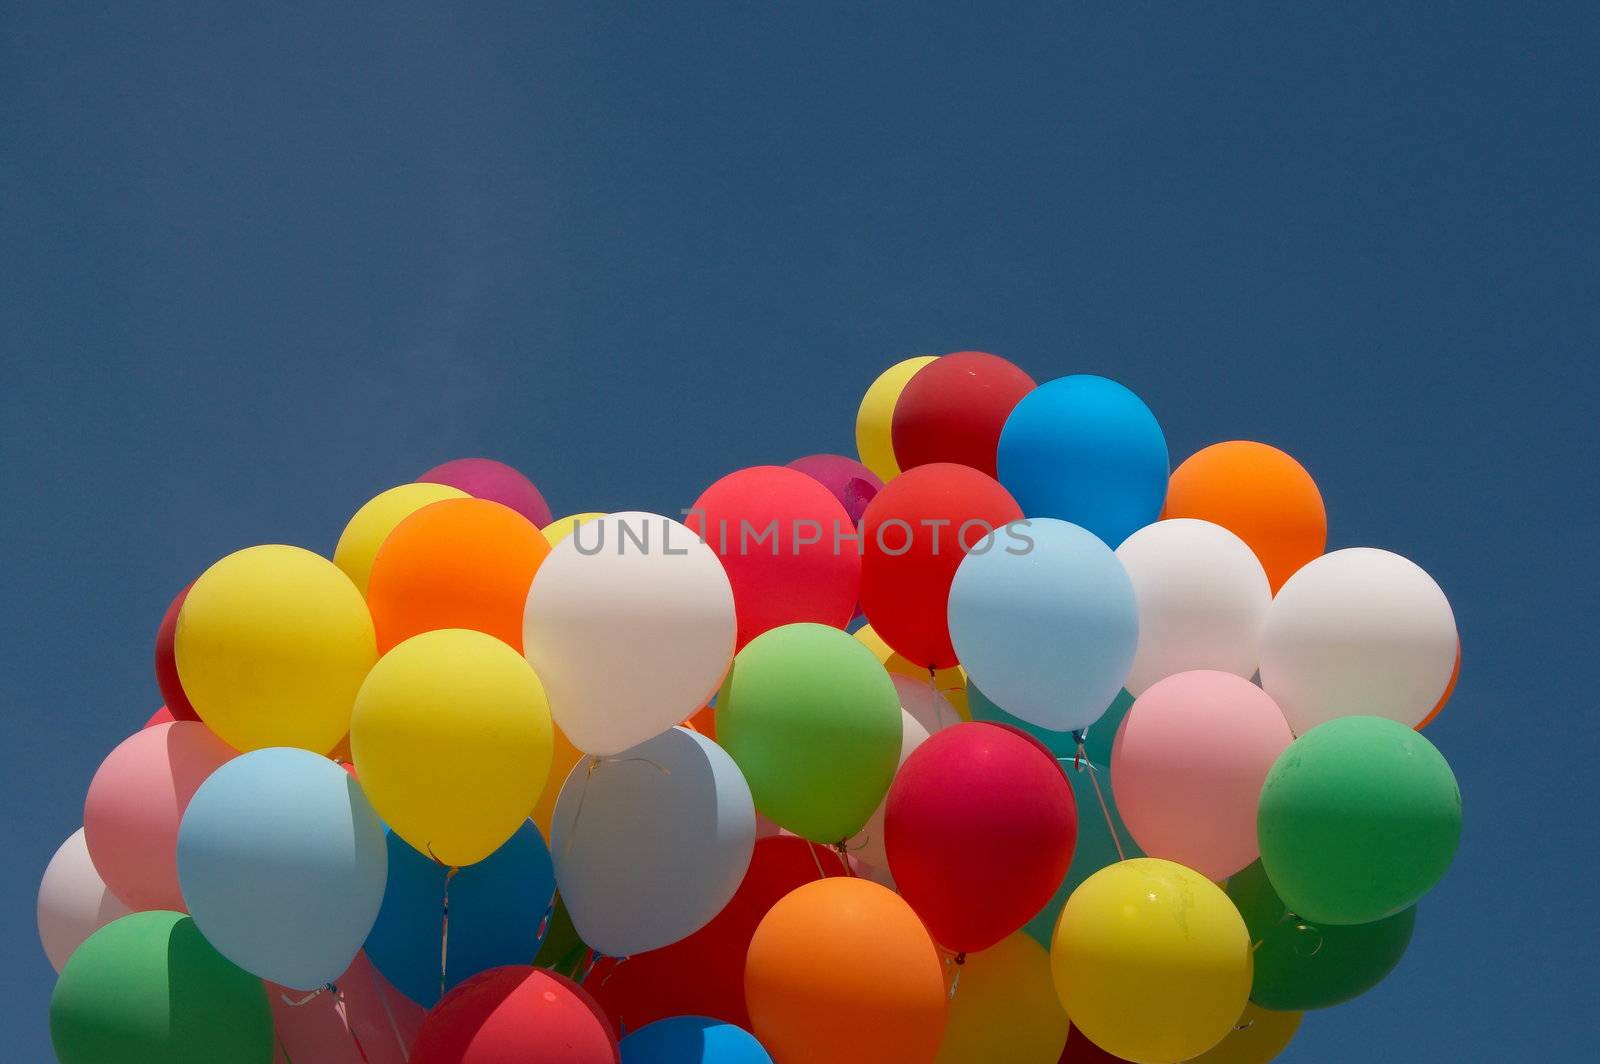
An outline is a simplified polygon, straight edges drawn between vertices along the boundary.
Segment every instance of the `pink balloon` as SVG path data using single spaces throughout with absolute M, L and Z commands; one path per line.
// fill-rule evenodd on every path
M 444 463 L 429 470 L 417 478 L 417 482 L 442 484 L 454 487 L 476 498 L 497 502 L 518 512 L 540 529 L 552 522 L 552 512 L 539 490 L 527 477 L 509 465 L 487 458 L 463 458 Z
M 843 506 L 852 524 L 858 524 L 867 506 L 883 486 L 882 480 L 867 467 L 858 461 L 840 455 L 818 454 L 795 459 L 787 467 L 806 474 L 826 487 Z
M 1152 685 L 1134 702 L 1117 734 L 1112 753 L 1112 783 L 1118 808 L 1132 836 L 1148 856 L 1173 860 L 1217 881 L 1238 871 L 1259 857 L 1256 828 L 1258 798 L 1269 769 L 1294 738 L 1280 709 L 1266 693 L 1246 679 L 1221 671 L 1201 670 L 1175 674 Z
M 359 953 L 348 969 L 334 983 L 339 995 L 324 991 L 306 1001 L 306 992 L 289 989 L 264 981 L 279 1043 L 274 1064 L 313 1062 L 325 1064 L 404 1064 L 427 1011 L 396 990 L 371 964 L 364 953 Z
M 211 773 L 238 754 L 200 722 L 178 721 L 145 728 L 122 742 L 103 762 L 90 784 L 84 810 L 84 828 L 88 851 L 100 876 L 113 893 L 135 911 L 158 909 L 186 912 L 176 868 L 176 846 L 180 821 L 193 794 Z
M 53 967 L 58 973 L 78 946 L 99 928 L 129 913 L 128 907 L 109 891 L 94 868 L 85 843 L 84 832 L 81 827 L 61 845 L 46 868 L 38 893 L 36 915 L 41 942 Z

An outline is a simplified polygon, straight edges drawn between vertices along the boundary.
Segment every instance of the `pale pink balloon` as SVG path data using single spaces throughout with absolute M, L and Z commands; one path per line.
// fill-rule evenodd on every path
M 307 993 L 264 981 L 279 1042 L 275 1064 L 311 1062 L 323 1064 L 404 1064 L 427 1011 L 400 993 L 378 973 L 363 953 L 359 953 L 348 969 L 334 983 L 338 994 L 324 990 L 307 1000 Z
M 176 865 L 177 836 L 183 813 L 196 790 L 217 768 L 238 754 L 200 722 L 178 721 L 145 728 L 122 742 L 104 761 L 91 782 L 84 808 L 84 828 L 88 851 L 99 874 L 111 891 L 134 911 L 158 909 L 187 912 L 180 889 Z
M 50 861 L 41 880 L 37 901 L 36 914 L 41 943 L 53 968 L 59 972 L 79 945 L 98 929 L 130 912 L 127 906 L 109 891 L 95 869 L 85 843 L 84 830 L 80 828 L 62 844 Z
M 442 484 L 456 488 L 476 498 L 497 502 L 520 513 L 540 529 L 552 522 L 552 512 L 537 487 L 524 475 L 513 467 L 492 459 L 475 457 L 453 460 L 432 468 L 418 477 L 417 482 Z
M 1118 733 L 1112 752 L 1112 781 L 1117 807 L 1134 839 L 1148 856 L 1170 859 L 1217 881 L 1242 869 L 1258 857 L 1256 821 L 1260 790 L 1273 763 L 1294 738 L 1278 705 L 1256 685 L 1231 673 L 1203 670 L 1176 674 L 1151 685 L 1134 703 Z

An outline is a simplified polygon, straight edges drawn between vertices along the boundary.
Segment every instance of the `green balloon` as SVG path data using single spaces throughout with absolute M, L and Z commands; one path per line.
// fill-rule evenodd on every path
M 50 1028 L 55 1051 L 62 1064 L 271 1064 L 275 1052 L 274 1028 L 263 983 L 222 957 L 205 939 L 189 916 L 171 911 L 147 911 L 123 917 L 97 931 L 75 951 L 62 971 L 50 1003 Z
M 1273 888 L 1259 860 L 1229 879 L 1226 890 L 1244 918 L 1255 951 L 1251 1000 L 1264 1009 L 1275 1011 L 1300 1011 L 1330 1007 L 1358 996 L 1380 983 L 1399 962 L 1412 938 L 1416 915 L 1415 906 L 1369 924 L 1312 926 L 1289 912 Z
M 1461 829 L 1461 799 L 1455 778 L 1445 759 L 1427 739 L 1401 723 L 1382 717 L 1348 716 L 1322 723 L 1295 740 L 1275 762 L 1263 786 L 1258 813 L 1258 833 L 1262 863 L 1272 884 L 1289 909 L 1311 924 L 1364 924 L 1380 920 L 1411 906 L 1444 876 L 1458 847 Z
M 800 622 L 767 631 L 740 650 L 717 699 L 717 739 L 743 771 L 759 813 L 807 840 L 828 844 L 840 842 L 860 831 L 884 797 L 898 766 L 902 732 L 900 700 L 888 673 L 864 644 L 837 628 Z

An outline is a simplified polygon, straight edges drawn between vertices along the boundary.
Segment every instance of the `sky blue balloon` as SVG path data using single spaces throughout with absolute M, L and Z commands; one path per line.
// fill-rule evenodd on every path
M 956 653 L 971 681 L 1011 715 L 1048 730 L 1065 731 L 1089 727 L 1104 713 L 1122 687 L 1138 644 L 1139 618 L 1132 584 L 1116 555 L 1099 538 L 1077 525 L 1049 518 L 1029 520 L 1006 536 L 991 536 L 962 559 L 951 586 L 948 603 L 949 630 Z
M 504 844 L 483 861 L 459 869 L 449 885 L 449 931 L 446 986 L 453 987 L 471 976 L 495 967 L 531 964 L 539 951 L 544 923 L 553 899 L 555 884 L 551 855 L 537 827 L 529 820 Z M 423 1007 L 432 1007 L 440 997 L 440 955 L 442 905 L 447 869 L 417 851 L 391 831 L 388 836 L 388 878 L 381 908 L 364 947 L 370 960 L 396 988 Z
M 695 1016 L 678 1016 L 656 1021 L 640 1028 L 622 1039 L 620 1045 L 622 1064 L 772 1064 L 772 1059 L 755 1037 L 740 1027 L 718 1020 Z
M 1048 903 L 1024 927 L 1024 931 L 1048 950 L 1052 944 L 1054 927 L 1062 909 L 1073 890 L 1092 874 L 1121 860 L 1144 856 L 1143 852 L 1135 845 L 1115 805 L 1108 768 L 1088 760 L 1076 765 L 1070 758 L 1061 764 L 1072 786 L 1078 814 L 1078 836 L 1071 864 L 1061 885 Z M 1095 787 L 1096 781 L 1105 804 L 1103 812 Z M 1107 823 L 1107 811 L 1110 816 L 1110 827 Z M 1121 844 L 1120 855 L 1117 846 L 1118 840 Z
M 974 683 L 967 684 L 969 710 L 974 720 L 1005 724 L 1021 729 L 1039 740 L 1059 759 L 1073 759 L 1077 753 L 1075 733 L 1071 731 L 1056 731 L 1035 725 L 1014 716 L 995 704 Z M 1097 720 L 1085 729 L 1085 753 L 1088 760 L 1104 766 L 1110 763 L 1112 745 L 1117 731 L 1134 701 L 1133 696 L 1125 689 L 1121 689 L 1111 704 Z
M 1024 397 L 1007 418 L 999 441 L 997 457 L 998 478 L 1030 518 L 1053 517 L 1086 527 L 1113 548 L 1135 530 L 1160 518 L 1170 473 L 1168 449 L 1161 426 L 1139 396 L 1115 381 L 1093 375 L 1073 375 L 1046 382 Z
M 387 867 L 384 829 L 355 779 L 334 761 L 302 749 L 268 748 L 243 754 L 216 770 L 195 792 L 180 826 L 177 854 L 180 885 L 191 916 L 208 941 L 234 964 L 260 977 L 295 989 L 312 990 L 335 980 L 354 959 L 374 922 L 384 895 Z

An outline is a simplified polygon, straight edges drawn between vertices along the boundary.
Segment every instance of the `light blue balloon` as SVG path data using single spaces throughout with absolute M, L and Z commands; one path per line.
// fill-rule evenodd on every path
M 997 454 L 998 479 L 1030 518 L 1056 518 L 1086 527 L 1113 548 L 1134 531 L 1160 518 L 1170 473 L 1168 449 L 1161 426 L 1139 396 L 1117 382 L 1095 375 L 1073 375 L 1049 381 L 1025 396 L 1009 415 L 1001 433 Z
M 177 854 L 180 885 L 191 916 L 208 941 L 225 957 L 256 976 L 296 989 L 311 990 L 332 982 L 350 965 L 371 928 L 383 898 L 387 872 L 384 829 L 355 779 L 336 762 L 302 749 L 271 748 L 246 753 L 221 766 L 196 790 L 180 825 Z
M 754 1036 L 738 1026 L 714 1019 L 695 1016 L 678 1016 L 656 1021 L 640 1028 L 620 1040 L 621 1064 L 772 1064 L 772 1059 Z
M 748 783 L 731 757 L 718 744 L 690 730 L 676 727 L 594 766 L 579 762 L 568 776 L 557 799 L 552 819 L 551 845 L 560 893 L 578 935 L 597 952 L 614 958 L 661 948 L 699 930 L 723 909 L 742 882 L 753 853 L 756 817 Z
M 1085 880 L 1096 872 L 1121 860 L 1144 856 L 1143 852 L 1135 845 L 1115 805 L 1109 770 L 1088 760 L 1078 763 L 1069 758 L 1062 761 L 1062 766 L 1072 786 L 1078 814 L 1078 834 L 1072 861 L 1062 883 L 1052 898 L 1024 927 L 1024 931 L 1048 950 L 1052 944 L 1055 925 L 1069 896 Z M 1099 797 L 1094 787 L 1097 781 L 1099 786 Z M 1118 840 L 1121 844 L 1120 855 L 1117 846 Z M 1106 805 L 1102 811 L 1101 798 Z
M 531 964 L 540 947 L 555 888 L 551 855 L 537 827 L 528 820 L 509 840 L 483 861 L 459 869 L 449 882 L 449 932 L 446 977 L 447 988 L 494 967 Z M 380 911 L 364 947 L 372 963 L 402 993 L 424 1007 L 432 1007 L 440 997 L 440 960 L 442 903 L 448 869 L 418 852 L 392 831 L 388 836 L 388 878 Z
M 1115 554 L 1096 536 L 1075 524 L 1053 519 L 1034 519 L 1015 525 L 1008 536 L 991 536 L 962 559 L 951 585 L 948 604 L 949 629 L 954 648 L 971 681 L 1013 716 L 1048 730 L 1066 732 L 1090 726 L 1103 714 L 1122 686 L 1133 661 L 1139 634 L 1138 610 L 1132 584 Z
M 974 684 L 969 682 L 967 687 L 969 710 L 973 720 L 1005 724 L 1021 729 L 1039 740 L 1059 759 L 1073 759 L 1077 752 L 1076 732 L 1057 731 L 1037 726 L 1014 716 L 995 704 Z M 1085 729 L 1084 740 L 1086 758 L 1094 763 L 1103 765 L 1110 764 L 1112 746 L 1118 729 L 1134 701 L 1133 696 L 1123 688 L 1100 717 Z

